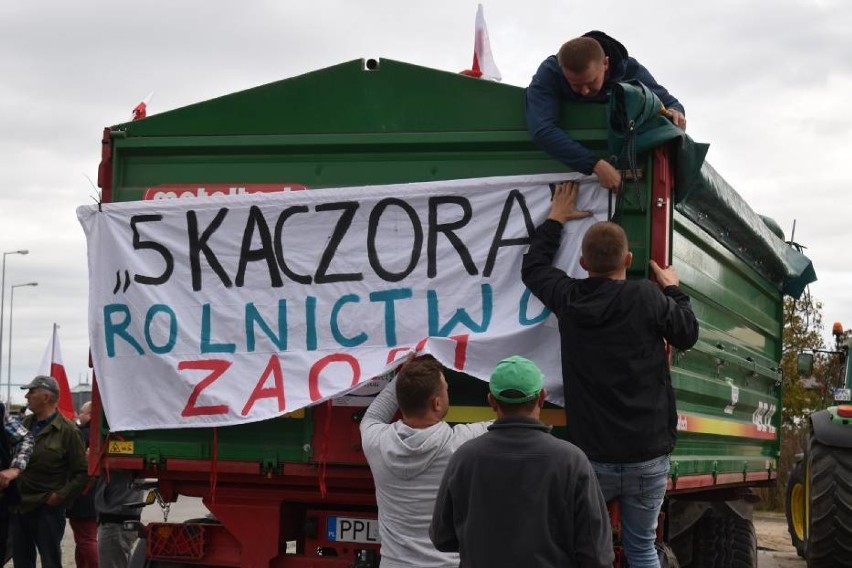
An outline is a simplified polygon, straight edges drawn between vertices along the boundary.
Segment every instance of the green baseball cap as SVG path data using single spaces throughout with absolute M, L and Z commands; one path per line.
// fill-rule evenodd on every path
M 542 389 L 544 375 L 534 362 L 520 356 L 512 356 L 499 362 L 493 371 L 490 378 L 490 391 L 494 398 L 504 403 L 517 404 L 525 403 L 537 397 Z M 518 391 L 523 396 L 506 396 L 507 391 Z

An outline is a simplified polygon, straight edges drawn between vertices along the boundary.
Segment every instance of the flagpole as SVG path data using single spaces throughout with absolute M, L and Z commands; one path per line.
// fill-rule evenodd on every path
M 52 366 L 52 363 L 55 359 L 55 350 L 57 330 L 57 325 L 54 321 L 53 326 L 51 342 L 51 356 L 50 360 Z M 50 375 L 50 370 L 49 373 Z

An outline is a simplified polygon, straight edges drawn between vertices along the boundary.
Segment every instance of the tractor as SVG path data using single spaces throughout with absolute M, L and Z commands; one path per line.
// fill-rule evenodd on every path
M 852 567 L 852 406 L 850 394 L 852 390 L 852 360 L 849 356 L 852 339 L 839 322 L 834 324 L 832 332 L 835 339 L 835 350 L 815 350 L 799 354 L 797 361 L 797 369 L 800 377 L 812 377 L 815 353 L 820 352 L 838 358 L 840 372 L 833 377 L 829 377 L 821 387 L 823 403 L 831 405 L 808 416 L 808 433 L 803 453 L 797 455 L 786 486 L 785 512 L 792 541 L 798 554 L 806 559 L 809 568 Z

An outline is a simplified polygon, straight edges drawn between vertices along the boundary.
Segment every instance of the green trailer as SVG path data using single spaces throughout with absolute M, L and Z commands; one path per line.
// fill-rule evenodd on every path
M 798 295 L 814 275 L 808 259 L 787 247 L 773 224 L 759 217 L 703 159 L 703 148 L 688 139 L 655 140 L 652 129 L 642 142 L 619 208 L 619 222 L 625 227 L 635 259 L 629 278 L 647 278 L 648 259 L 676 266 L 701 324 L 700 341 L 691 351 L 672 353 L 672 379 L 677 398 L 679 441 L 673 458 L 660 542 L 674 553 L 682 566 L 755 566 L 757 545 L 750 517 L 755 488 L 776 483 L 780 428 L 783 295 Z M 523 118 L 523 89 L 389 60 L 357 60 L 105 129 L 98 180 L 104 203 L 286 188 L 328 188 L 571 171 L 532 144 Z M 101 411 L 96 379 L 91 473 L 128 468 L 138 477 L 155 478 L 165 502 L 184 495 L 201 497 L 217 519 L 198 523 L 152 524 L 145 529 L 147 565 L 298 566 L 376 566 L 377 542 L 331 540 L 325 535 L 329 517 L 360 519 L 368 529 L 376 513 L 372 481 L 359 444 L 358 409 L 323 404 L 272 420 L 227 427 L 113 432 Z M 604 157 L 611 153 L 606 104 L 565 104 L 561 125 L 575 138 Z M 452 422 L 491 418 L 485 401 L 486 383 L 460 374 L 451 378 Z M 546 408 L 544 417 L 558 428 L 565 421 L 560 408 Z

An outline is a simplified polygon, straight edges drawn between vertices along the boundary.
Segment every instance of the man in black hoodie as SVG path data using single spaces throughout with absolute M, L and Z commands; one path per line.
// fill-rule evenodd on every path
M 542 149 L 571 168 L 584 174 L 596 173 L 603 187 L 618 190 L 621 180 L 620 173 L 610 164 L 573 139 L 557 125 L 563 101 L 590 102 L 607 102 L 614 83 L 636 79 L 655 93 L 665 107 L 667 114 L 676 125 L 685 129 L 686 123 L 684 106 L 653 78 L 650 72 L 629 54 L 623 44 L 600 31 L 591 31 L 564 44 L 557 55 L 550 56 L 541 64 L 525 93 L 525 111 L 528 130 L 534 142 Z
M 632 262 L 624 229 L 610 222 L 594 224 L 583 237 L 580 265 L 590 274 L 586 279 L 572 279 L 553 265 L 564 223 L 592 215 L 574 208 L 579 186 L 575 181 L 557 185 L 548 219 L 538 227 L 522 265 L 523 282 L 559 319 L 564 393 L 568 440 L 580 447 L 589 457 L 606 500 L 620 500 L 623 544 L 631 567 L 659 566 L 654 547 L 655 531 L 667 484 L 669 456 L 675 445 L 677 417 L 665 343 L 682 350 L 690 348 L 698 341 L 698 325 L 687 295 L 678 289 L 679 280 L 673 268 L 662 269 L 653 261 L 649 262 L 658 284 L 645 280 L 626 280 L 626 271 Z

